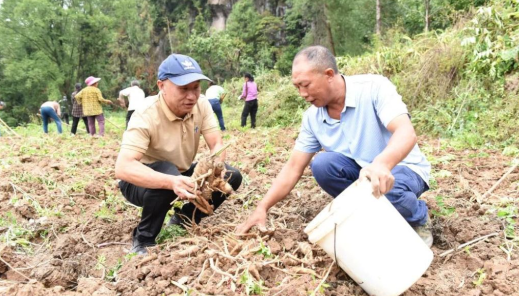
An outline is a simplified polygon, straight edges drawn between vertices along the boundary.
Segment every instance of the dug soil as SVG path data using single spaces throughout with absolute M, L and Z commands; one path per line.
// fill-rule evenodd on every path
M 129 256 L 132 229 L 139 223 L 139 209 L 127 203 L 115 185 L 114 166 L 119 148 L 119 135 L 108 135 L 106 139 L 74 138 L 21 139 L 1 137 L 0 208 L 0 234 L 3 238 L 0 247 L 0 295 L 262 295 L 310 295 L 315 289 L 317 294 L 332 295 L 367 295 L 347 274 L 333 265 L 333 261 L 318 246 L 309 244 L 303 229 L 332 199 L 317 186 L 308 168 L 301 180 L 288 197 L 270 210 L 268 218 L 270 231 L 263 233 L 254 228 L 247 237 L 237 237 L 234 233 L 235 226 L 244 221 L 264 195 L 290 155 L 297 131 L 292 129 L 236 131 L 226 133 L 226 141 L 233 143 L 227 152 L 227 160 L 244 174 L 242 187 L 210 217 L 189 229 L 187 235 L 169 237 L 164 243 L 149 249 L 149 256 Z M 507 206 L 516 206 L 519 195 L 519 169 L 512 172 L 491 193 L 485 194 L 511 167 L 512 158 L 494 150 L 455 150 L 439 140 L 421 138 L 420 144 L 433 164 L 433 177 L 430 190 L 421 197 L 435 213 L 432 217 L 434 229 L 434 261 L 423 277 L 403 295 L 519 295 L 519 266 L 518 245 L 510 231 L 518 216 L 499 217 Z M 490 234 L 495 235 L 442 257 L 442 253 L 472 240 Z M 208 150 L 203 144 L 200 152 Z

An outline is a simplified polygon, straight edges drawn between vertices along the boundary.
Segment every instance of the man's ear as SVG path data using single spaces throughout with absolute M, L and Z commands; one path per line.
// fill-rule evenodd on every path
M 157 85 L 160 91 L 161 89 L 162 91 L 163 85 L 163 81 L 159 80 L 157 80 Z
M 331 68 L 328 68 L 325 70 L 325 74 L 330 81 L 335 75 L 335 71 Z

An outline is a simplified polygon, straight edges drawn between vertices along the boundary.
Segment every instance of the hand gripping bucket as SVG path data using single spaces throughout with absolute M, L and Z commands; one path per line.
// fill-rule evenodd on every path
M 366 180 L 351 185 L 322 210 L 308 225 L 304 231 L 308 234 L 310 242 L 317 244 L 322 247 L 329 256 L 335 259 L 338 265 L 358 284 L 371 296 L 394 296 L 402 294 L 420 278 L 432 262 L 433 253 L 387 199 L 384 195 L 377 199 L 373 196 L 370 182 Z

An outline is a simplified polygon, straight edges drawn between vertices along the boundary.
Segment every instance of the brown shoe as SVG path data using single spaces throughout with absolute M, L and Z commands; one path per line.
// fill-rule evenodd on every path
M 420 226 L 414 227 L 413 228 L 415 231 L 429 248 L 431 248 L 433 244 L 432 225 L 431 220 L 429 214 L 427 220 L 425 224 Z

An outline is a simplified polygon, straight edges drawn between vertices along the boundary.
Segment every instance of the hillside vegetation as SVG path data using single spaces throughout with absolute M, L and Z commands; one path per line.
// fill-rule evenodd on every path
M 392 31 L 379 40 L 373 53 L 352 57 L 338 57 L 339 71 L 348 75 L 367 73 L 379 74 L 389 77 L 395 84 L 411 112 L 413 121 L 420 134 L 436 137 L 451 137 L 458 141 L 461 146 L 477 147 L 483 145 L 493 145 L 507 149 L 508 153 L 518 154 L 519 134 L 519 91 L 518 54 L 519 50 L 518 1 L 492 1 L 488 6 L 480 7 L 458 21 L 457 25 L 444 31 L 431 32 L 419 35 L 412 39 L 397 30 Z M 285 126 L 298 125 L 303 112 L 308 106 L 299 96 L 295 88 L 291 85 L 290 77 L 281 75 L 275 71 L 262 72 L 256 79 L 262 90 L 260 98 L 260 124 L 266 126 Z M 239 104 L 235 99 L 241 90 L 242 80 L 235 79 L 224 86 L 232 92 L 226 104 L 233 107 Z M 228 116 L 232 120 L 240 116 L 239 109 L 233 109 Z

